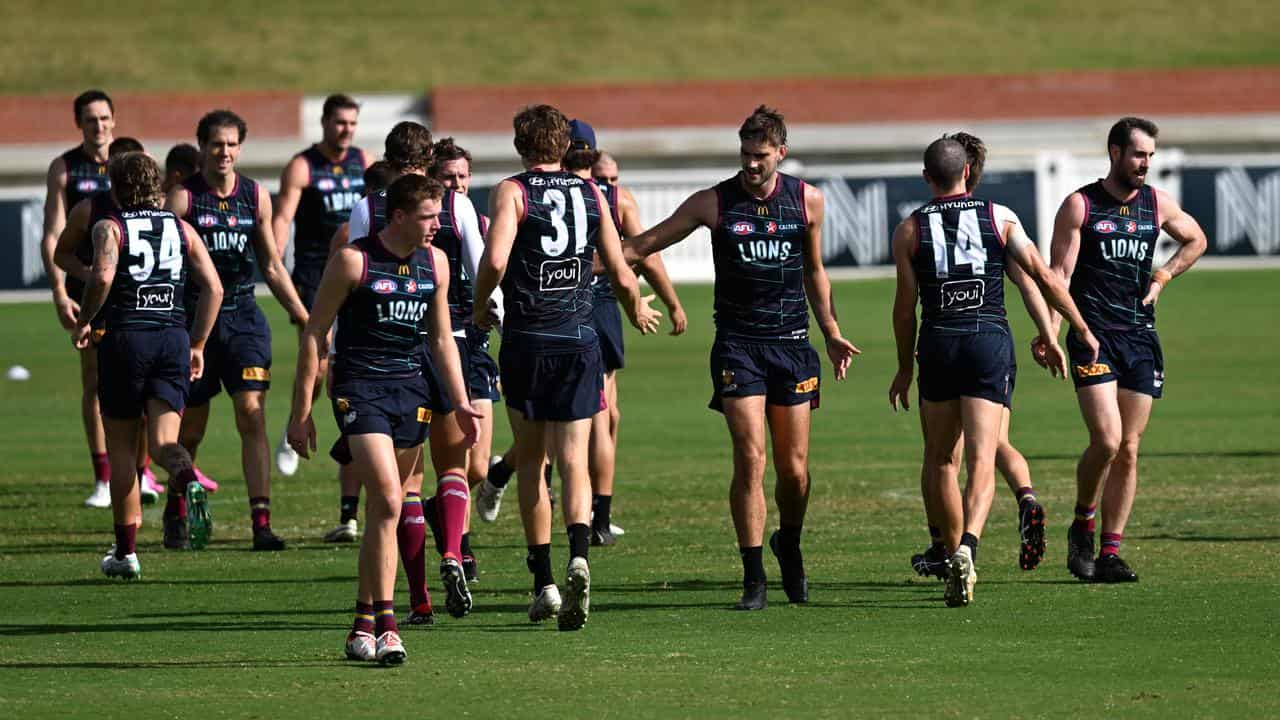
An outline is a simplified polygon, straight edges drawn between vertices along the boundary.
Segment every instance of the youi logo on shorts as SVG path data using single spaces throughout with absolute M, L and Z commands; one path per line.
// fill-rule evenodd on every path
M 946 282 L 941 287 L 941 310 L 963 310 L 977 308 L 983 304 L 985 291 L 984 282 L 980 279 L 973 278 Z
M 563 259 L 544 261 L 540 269 L 540 291 L 561 291 L 577 289 L 581 275 L 581 266 L 577 257 Z

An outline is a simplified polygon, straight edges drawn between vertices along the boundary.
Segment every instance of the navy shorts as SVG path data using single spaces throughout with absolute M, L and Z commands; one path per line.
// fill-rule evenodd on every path
M 296 265 L 291 275 L 291 279 L 302 303 L 308 311 L 312 309 L 324 268 L 324 262 L 317 265 L 307 262 Z
M 249 302 L 236 308 L 223 310 L 219 315 L 204 349 L 204 373 L 200 379 L 192 383 L 188 404 L 194 406 L 205 405 L 224 388 L 231 395 L 245 391 L 264 391 L 270 387 L 271 347 L 271 331 L 265 317 L 255 302 Z
M 755 342 L 732 339 L 717 338 L 713 344 L 710 357 L 710 371 L 713 393 L 708 407 L 723 413 L 723 399 L 764 395 L 769 405 L 788 406 L 809 403 L 812 408 L 817 408 L 819 403 L 821 364 L 817 353 L 807 341 L 795 342 Z
M 133 419 L 142 416 L 148 397 L 166 402 L 174 411 L 183 411 L 188 395 L 190 372 L 190 346 L 187 331 L 179 326 L 154 330 L 120 330 L 106 333 L 97 345 L 98 361 L 98 395 L 103 416 L 116 419 Z
M 624 347 L 622 317 L 616 301 L 610 300 L 602 302 L 597 301 L 593 309 L 592 326 L 596 331 L 599 341 L 604 372 L 608 373 L 624 368 Z
M 993 332 L 961 335 L 921 334 L 917 347 L 917 360 L 919 367 L 919 392 L 922 399 L 934 402 L 945 402 L 965 397 L 979 398 L 1010 407 L 1016 379 L 1016 362 L 1011 334 Z
M 508 338 L 502 344 L 499 360 L 502 388 L 508 407 L 522 413 L 526 420 L 564 422 L 591 418 L 606 407 L 603 394 L 603 374 L 598 343 L 592 343 L 585 347 L 567 350 L 530 347 L 516 339 Z
M 489 353 L 489 333 L 471 326 L 467 330 L 466 347 L 467 359 L 463 364 L 467 374 L 468 391 L 472 400 L 488 400 L 495 403 L 501 400 L 498 365 Z M 460 342 L 459 349 L 461 354 L 463 346 Z
M 334 384 L 330 396 L 336 422 L 342 436 L 330 454 L 343 465 L 350 461 L 349 449 L 346 445 L 346 436 L 364 434 L 381 434 L 391 436 L 395 448 L 411 448 L 421 445 L 426 438 L 433 413 L 428 404 L 428 388 L 422 376 L 381 380 L 363 379 L 348 379 Z
M 434 359 L 427 351 L 422 367 L 422 373 L 427 389 L 427 407 L 437 414 L 443 415 L 453 412 L 454 406 L 449 396 L 447 387 Z M 467 368 L 466 359 L 460 355 L 463 376 L 465 379 Z
M 1164 367 L 1162 351 L 1157 334 L 1147 330 L 1123 331 L 1094 330 L 1100 346 L 1096 363 L 1089 365 L 1089 349 L 1070 331 L 1067 336 L 1067 346 L 1071 367 L 1071 376 L 1076 388 L 1112 382 L 1116 382 L 1119 387 L 1156 398 L 1161 398 L 1164 381 Z

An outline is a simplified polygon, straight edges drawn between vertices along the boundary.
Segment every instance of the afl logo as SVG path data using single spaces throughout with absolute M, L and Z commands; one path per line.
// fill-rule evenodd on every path
M 755 227 L 753 223 L 745 221 L 740 221 L 733 224 L 730 229 L 734 234 L 741 236 L 749 235 L 755 231 Z
M 1138 224 L 1134 221 L 1130 220 L 1125 222 L 1125 232 L 1132 234 L 1136 233 L 1138 229 Z
M 197 224 L 202 227 L 210 227 L 216 224 L 217 220 L 215 216 L 208 214 L 202 214 L 197 219 Z
M 406 281 L 406 292 L 410 294 L 417 294 L 419 287 L 415 280 L 410 279 Z
M 395 292 L 397 288 L 395 281 L 386 278 L 382 278 L 372 282 L 371 289 L 378 294 L 391 294 Z
M 778 224 L 773 221 L 768 221 L 766 224 L 766 232 L 769 234 L 775 234 L 778 230 Z
M 335 189 L 336 185 L 335 181 L 330 178 L 321 178 L 316 181 L 316 188 L 324 193 Z
M 1097 232 L 1103 234 L 1109 234 L 1114 232 L 1117 230 L 1117 226 L 1113 221 L 1107 220 L 1103 220 L 1094 224 L 1093 229 Z
M 82 179 L 77 184 L 77 189 L 81 192 L 92 192 L 98 190 L 98 184 L 96 180 L 88 179 Z

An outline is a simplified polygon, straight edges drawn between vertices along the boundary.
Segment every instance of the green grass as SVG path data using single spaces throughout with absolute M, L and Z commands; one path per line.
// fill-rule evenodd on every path
M 168 90 L 297 89 L 320 94 L 337 90 L 418 92 L 437 85 L 804 77 L 1131 68 L 1179 68 L 1280 63 L 1274 28 L 1280 25 L 1280 5 L 1259 0 L 1171 1 L 1153 9 L 1118 9 L 1114 2 L 1028 3 L 1015 0 L 904 3 L 887 0 L 824 3 L 635 1 L 611 2 L 512 3 L 487 0 L 459 3 L 391 1 L 359 5 L 331 0 L 270 2 L 229 0 L 201 8 L 190 3 L 125 0 L 108 6 L 84 0 L 9 0 L 0 29 L 0 93 L 73 93 L 99 84 L 113 90 Z
M 1086 440 L 1070 388 L 1032 367 L 1026 355 L 1027 322 L 1014 312 L 1021 361 L 1012 438 L 1028 457 L 1050 520 L 1049 557 L 1034 574 L 1017 570 L 1014 501 L 1001 489 L 983 545 L 976 605 L 955 611 L 943 608 L 940 583 L 914 578 L 906 560 L 925 543 L 917 485 L 920 440 L 916 416 L 890 412 L 885 397 L 893 366 L 888 281 L 837 285 L 844 330 L 865 351 L 846 384 L 827 383 L 812 434 L 813 493 L 806 540 L 813 603 L 789 608 L 776 584 L 766 613 L 732 613 L 740 572 L 726 502 L 730 447 L 721 419 L 708 410 L 709 287 L 682 288 L 694 324 L 687 338 L 629 336 L 616 520 L 629 531 L 617 547 L 593 552 L 593 614 L 584 632 L 568 635 L 525 622 L 528 577 L 513 497 L 494 526 L 477 524 L 475 540 L 482 572 L 473 616 L 405 631 L 410 661 L 398 670 L 380 671 L 340 659 L 355 583 L 356 548 L 325 546 L 317 538 L 336 519 L 337 491 L 331 463 L 321 460 L 274 484 L 275 524 L 292 548 L 274 556 L 247 553 L 248 516 L 229 404 L 218 399 L 200 464 L 224 484 L 212 501 L 217 531 L 210 551 L 176 554 L 159 549 L 159 509 L 148 509 L 140 538 L 143 582 L 105 582 L 96 565 L 111 539 L 109 514 L 78 507 L 90 484 L 78 419 L 74 355 L 47 305 L 1 306 L 0 367 L 21 363 L 34 370 L 30 383 L 0 382 L 0 710 L 2 717 L 239 717 L 298 718 L 376 716 L 573 717 L 988 716 L 1255 717 L 1280 715 L 1274 684 L 1280 496 L 1274 297 L 1280 272 L 1193 272 L 1170 287 L 1159 307 L 1169 384 L 1144 441 L 1139 499 L 1123 552 L 1143 581 L 1127 587 L 1077 585 L 1064 570 L 1065 526 L 1073 499 L 1073 465 Z M 276 329 L 276 387 L 269 402 L 272 429 L 282 424 L 295 344 L 274 301 L 264 301 Z M 319 412 L 322 444 L 334 438 L 330 413 Z M 555 567 L 565 562 L 563 536 L 556 532 Z

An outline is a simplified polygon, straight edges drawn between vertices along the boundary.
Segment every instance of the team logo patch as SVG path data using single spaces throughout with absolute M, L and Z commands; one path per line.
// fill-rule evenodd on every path
M 98 184 L 96 180 L 88 179 L 82 179 L 77 184 L 77 189 L 81 192 L 92 192 L 98 190 Z
M 410 294 L 416 294 L 419 288 L 418 283 L 412 279 L 408 279 L 406 282 L 406 291 Z
M 815 376 L 805 380 L 797 384 L 794 391 L 797 394 L 802 394 L 811 392 L 817 389 L 819 382 L 819 378 Z
M 984 301 L 985 289 L 983 281 L 975 278 L 945 282 L 940 288 L 941 296 L 941 309 L 949 311 L 967 310 L 981 307 Z
M 417 421 L 420 423 L 430 423 L 432 418 L 432 410 L 425 407 L 419 407 L 417 410 Z
M 545 291 L 561 291 L 577 289 L 581 275 L 581 268 L 578 258 L 567 258 L 562 260 L 544 261 L 540 269 L 540 290 Z
M 270 380 L 270 370 L 262 367 L 246 367 L 242 369 L 242 380 L 266 382 Z
M 335 399 L 335 405 L 338 411 L 342 413 L 347 413 L 350 409 L 350 402 L 345 398 L 339 398 Z
M 1153 374 L 1153 387 L 1158 389 L 1162 387 L 1164 383 L 1164 375 L 1163 371 L 1159 370 L 1155 370 Z
M 768 221 L 765 227 L 767 234 L 775 234 L 778 230 L 778 224 L 773 221 Z
M 1096 377 L 1110 374 L 1112 370 L 1109 365 L 1102 363 L 1095 363 L 1088 365 L 1075 365 L 1075 372 L 1078 378 L 1083 378 Z
M 345 189 L 349 189 L 351 184 L 349 178 L 343 177 L 341 180 L 341 186 Z
M 1116 223 L 1110 220 L 1102 220 L 1097 222 L 1093 225 L 1093 229 L 1100 234 L 1109 234 L 1114 232 L 1118 229 Z
M 217 218 L 210 214 L 203 214 L 197 217 L 197 224 L 202 227 L 211 227 L 217 223 Z
M 730 231 L 737 235 L 742 236 L 749 235 L 755 231 L 755 227 L 753 223 L 746 221 L 735 222 L 730 228 Z
M 544 178 L 538 177 L 532 177 L 528 179 L 528 183 L 532 186 L 541 186 L 545 184 Z
M 174 286 L 170 284 L 160 284 L 156 285 L 146 285 L 138 288 L 136 309 L 147 311 L 165 311 L 172 310 L 174 306 Z
M 239 220 L 236 216 L 232 215 L 231 216 L 227 216 L 226 221 L 227 226 L 233 228 L 238 225 Z
M 730 369 L 724 369 L 721 374 L 721 379 L 723 386 L 727 389 L 733 389 L 736 387 L 735 382 L 735 372 Z
M 1131 234 L 1136 233 L 1138 229 L 1138 225 L 1134 220 L 1129 220 L 1125 222 L 1125 232 Z
M 343 416 L 343 422 L 344 426 L 348 426 L 355 422 L 357 415 L 356 411 L 352 410 Z
M 395 292 L 397 288 L 395 281 L 385 278 L 376 279 L 371 285 L 371 289 L 376 293 L 381 294 L 391 294 Z
M 330 178 L 321 178 L 316 181 L 316 188 L 323 192 L 333 191 L 336 187 L 336 184 L 334 180 Z

